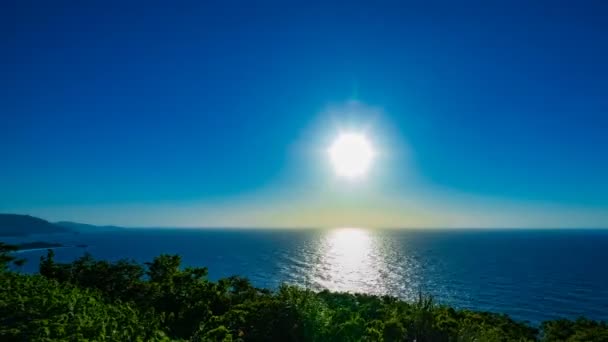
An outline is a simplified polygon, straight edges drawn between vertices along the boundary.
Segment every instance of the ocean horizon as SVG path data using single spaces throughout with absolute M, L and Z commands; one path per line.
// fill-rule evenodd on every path
M 214 228 L 192 229 L 148 228 L 131 228 L 118 231 L 94 233 L 35 235 L 24 238 L 4 238 L 8 242 L 44 241 L 61 243 L 68 246 L 86 245 L 86 248 L 68 247 L 56 249 L 56 260 L 69 263 L 89 251 L 95 258 L 109 260 L 129 259 L 143 263 L 162 253 L 182 255 L 184 266 L 204 266 L 209 268 L 209 278 L 213 280 L 233 275 L 248 277 L 255 286 L 274 289 L 284 282 L 312 289 L 387 295 L 410 301 L 415 300 L 419 293 L 430 294 L 440 303 L 460 308 L 510 314 L 514 319 L 535 324 L 548 319 L 586 317 L 599 320 L 608 320 L 608 275 L 597 262 L 608 259 L 608 229 L 484 229 L 480 228 L 462 229 L 376 229 L 354 228 L 313 229 L 245 228 L 224 229 Z M 37 272 L 39 258 L 46 253 L 45 248 L 20 252 L 28 261 L 20 271 L 30 273 Z

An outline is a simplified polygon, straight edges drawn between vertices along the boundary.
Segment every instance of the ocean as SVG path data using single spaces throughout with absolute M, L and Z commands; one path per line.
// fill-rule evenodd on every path
M 392 295 L 407 300 L 414 300 L 420 292 L 433 295 L 438 302 L 456 307 L 510 314 L 514 319 L 537 324 L 546 319 L 585 317 L 608 321 L 608 230 L 421 230 L 396 230 L 337 228 L 333 229 L 262 230 L 208 229 L 127 229 L 123 231 L 28 237 L 27 241 L 39 240 L 73 245 L 86 244 L 86 248 L 72 247 L 55 249 L 57 261 L 71 261 L 87 251 L 97 258 L 115 260 L 124 258 L 145 262 L 162 253 L 181 254 L 185 266 L 207 266 L 211 280 L 232 275 L 247 276 L 255 286 L 275 288 L 283 282 L 318 289 Z M 36 272 L 39 258 L 46 250 L 33 250 L 19 253 L 28 260 L 21 272 Z M 25 241 L 13 238 L 3 240 L 7 242 Z

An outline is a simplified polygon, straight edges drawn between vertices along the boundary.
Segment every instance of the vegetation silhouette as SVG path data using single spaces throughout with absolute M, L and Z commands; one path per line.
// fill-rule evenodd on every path
M 142 265 L 126 260 L 111 262 L 95 260 L 89 253 L 71 263 L 56 263 L 52 249 L 41 259 L 39 274 L 30 275 L 12 271 L 9 264 L 22 263 L 11 254 L 17 247 L 0 243 L 0 341 L 305 341 L 597 341 L 608 341 L 608 325 L 586 319 L 545 321 L 539 328 L 515 321 L 506 315 L 457 309 L 435 303 L 432 297 L 420 295 L 417 301 L 410 303 L 388 296 L 313 291 L 286 284 L 274 291 L 254 287 L 247 279 L 235 276 L 213 281 L 207 279 L 207 267 L 182 268 L 180 255 L 161 255 Z

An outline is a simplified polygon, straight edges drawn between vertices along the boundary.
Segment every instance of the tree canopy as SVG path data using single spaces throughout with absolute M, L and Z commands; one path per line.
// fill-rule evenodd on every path
M 431 297 L 420 295 L 416 302 L 406 302 L 393 297 L 323 291 L 318 292 L 286 284 L 275 290 L 255 288 L 246 278 L 235 276 L 214 281 L 207 279 L 207 268 L 183 268 L 179 255 L 161 255 L 143 265 L 127 260 L 112 262 L 97 260 L 87 254 L 70 263 L 55 262 L 53 250 L 41 258 L 39 274 L 29 275 L 11 271 L 8 264 L 14 262 L 13 247 L 0 243 L 0 341 L 308 341 L 595 341 L 608 341 L 608 327 L 606 323 L 583 319 L 546 321 L 537 328 L 500 314 L 457 309 L 437 304 Z

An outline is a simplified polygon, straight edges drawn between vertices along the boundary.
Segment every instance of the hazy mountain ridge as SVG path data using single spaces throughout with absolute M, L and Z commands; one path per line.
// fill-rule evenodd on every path
M 35 234 L 52 234 L 59 233 L 82 232 L 88 232 L 99 231 L 99 232 L 120 230 L 122 228 L 114 226 L 97 226 L 88 224 L 84 224 L 66 221 L 52 223 L 43 219 L 28 215 L 14 214 L 0 214 L 0 236 L 25 236 Z
M 62 233 L 71 232 L 68 228 L 56 225 L 43 219 L 28 215 L 12 214 L 0 214 L 0 236 L 21 236 L 35 234 L 45 234 Z
M 53 224 L 73 231 L 84 232 L 91 232 L 95 231 L 96 232 L 115 231 L 125 229 L 117 226 L 108 225 L 100 226 L 89 224 L 80 223 L 69 221 L 60 221 Z

